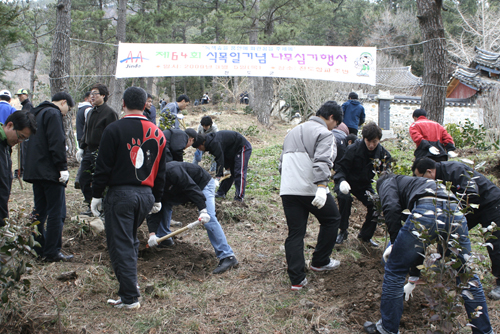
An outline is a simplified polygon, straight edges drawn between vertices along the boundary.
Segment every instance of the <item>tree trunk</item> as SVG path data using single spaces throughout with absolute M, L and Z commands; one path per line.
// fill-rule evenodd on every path
M 235 104 L 239 103 L 239 98 L 240 100 L 239 93 L 240 95 L 239 88 L 239 78 L 240 77 L 236 76 L 234 77 L 233 78 L 233 95 L 235 100 Z
M 259 24 L 258 17 L 260 4 L 260 0 L 256 0 L 253 8 L 253 12 L 252 23 L 250 28 L 249 37 L 249 44 L 254 45 L 258 45 L 258 22 Z M 255 110 L 256 104 L 256 100 L 260 97 L 257 94 L 258 87 L 261 82 L 260 78 L 256 77 L 251 77 L 251 93 L 249 97 L 249 107 Z
M 33 95 L 35 90 L 35 84 L 36 70 L 36 66 L 38 55 L 39 49 L 38 38 L 34 38 L 34 45 L 33 56 L 31 64 L 30 73 L 30 98 L 33 99 Z
M 154 78 L 152 77 L 148 77 L 147 80 L 147 92 L 152 95 L 157 95 L 153 93 L 153 86 Z
M 170 102 L 172 102 L 176 101 L 177 97 L 176 96 L 176 77 L 171 77 L 171 98 Z
M 421 108 L 427 111 L 428 118 L 439 123 L 443 123 L 446 95 L 447 69 L 446 71 L 447 55 L 445 33 L 441 13 L 440 1 L 430 0 L 417 0 L 418 14 L 419 23 L 424 41 L 431 40 L 423 44 L 424 62 L 423 82 L 424 86 L 423 88 Z
M 70 57 L 71 9 L 71 0 L 59 0 L 56 9 L 56 27 L 52 49 L 50 69 L 49 75 L 50 79 L 50 87 L 52 96 L 61 91 L 69 92 Z M 63 119 L 64 130 L 66 135 L 66 144 L 68 147 L 68 156 L 74 156 L 76 150 L 75 139 L 72 126 L 72 117 L 75 111 L 67 114 Z
M 117 27 L 116 37 L 117 43 L 126 41 L 126 16 L 127 0 L 119 0 L 118 14 Z M 121 101 L 124 90 L 125 79 L 114 79 L 114 85 L 113 94 L 111 98 L 110 105 L 114 111 L 120 114 L 122 108 Z M 116 72 L 116 63 L 115 61 L 114 72 Z

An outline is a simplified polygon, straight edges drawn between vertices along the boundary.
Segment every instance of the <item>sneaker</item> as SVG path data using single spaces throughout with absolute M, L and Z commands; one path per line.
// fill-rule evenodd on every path
M 157 247 L 160 248 L 167 248 L 171 247 L 175 245 L 175 243 L 172 238 L 168 238 L 160 243 Z
M 358 240 L 359 238 L 363 243 L 368 244 L 372 247 L 376 248 L 380 246 L 379 244 L 372 239 L 371 238 L 367 240 L 363 239 L 362 237 L 358 236 Z
M 292 291 L 297 291 L 301 290 L 304 286 L 306 286 L 308 282 L 306 277 L 305 279 L 304 277 L 304 281 L 303 279 L 298 285 L 292 285 L 291 288 Z
M 217 193 L 215 194 L 215 198 L 220 198 L 225 199 L 226 198 L 225 194 L 221 194 Z
M 332 270 L 339 267 L 340 265 L 340 261 L 332 259 L 330 259 L 330 262 L 326 265 L 319 267 L 315 267 L 311 265 L 310 268 L 313 271 L 318 272 Z
M 219 274 L 224 272 L 231 268 L 236 267 L 238 264 L 238 262 L 235 256 L 230 256 L 220 260 L 218 265 L 216 269 L 213 272 L 213 274 Z
M 500 285 L 497 285 L 488 295 L 488 297 L 494 300 L 499 300 L 500 298 Z
M 337 244 L 341 244 L 346 240 L 347 240 L 348 235 L 348 231 L 346 230 L 340 230 L 337 237 L 336 242 Z
M 109 299 L 108 298 L 107 303 L 115 307 L 116 308 L 135 309 L 141 308 L 140 307 L 140 303 L 138 302 L 133 303 L 129 304 L 126 304 L 122 302 L 121 298 L 120 298 L 117 300 Z
M 372 334 L 376 334 L 380 333 L 377 329 L 376 324 L 372 322 L 368 321 L 366 321 L 363 326 L 364 329 L 366 333 Z

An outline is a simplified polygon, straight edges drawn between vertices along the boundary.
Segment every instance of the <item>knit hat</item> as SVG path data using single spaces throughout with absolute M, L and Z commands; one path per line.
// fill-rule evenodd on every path
M 356 92 L 351 92 L 348 96 L 349 99 L 358 99 L 358 94 L 354 93 Z

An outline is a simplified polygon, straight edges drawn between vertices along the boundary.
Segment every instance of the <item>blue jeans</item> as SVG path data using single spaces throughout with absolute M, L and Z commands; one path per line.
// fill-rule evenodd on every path
M 424 199 L 418 201 L 412 212 L 399 232 L 394 244 L 392 252 L 385 266 L 385 270 L 380 309 L 381 313 L 381 319 L 377 324 L 378 331 L 383 334 L 399 333 L 399 325 L 403 310 L 403 302 L 405 278 L 412 264 L 420 260 L 420 253 L 424 253 L 426 245 L 411 232 L 420 231 L 413 222 L 416 221 L 428 229 L 428 233 L 437 237 L 439 231 L 436 230 L 436 219 L 445 223 L 440 229 L 448 230 L 451 223 L 457 223 L 461 225 L 452 227 L 451 233 L 458 234 L 461 251 L 459 257 L 462 261 L 463 254 L 469 254 L 471 249 L 468 234 L 467 223 L 463 215 L 452 215 L 457 210 L 457 205 L 446 201 L 433 203 L 433 200 Z M 478 277 L 474 276 L 471 281 L 477 281 L 477 286 L 470 284 L 468 290 L 475 299 L 469 299 L 464 293 L 462 295 L 468 317 L 473 325 L 472 333 L 493 333 L 488 314 L 484 293 Z M 482 306 L 482 314 L 473 320 L 471 315 L 478 306 Z M 437 216 L 424 214 L 430 210 L 435 213 L 437 209 L 441 209 Z M 461 283 L 458 276 L 457 284 Z
M 211 220 L 204 225 L 211 243 L 214 249 L 217 258 L 220 260 L 230 256 L 234 256 L 234 252 L 228 244 L 222 228 L 217 219 L 215 209 L 215 182 L 213 178 L 202 191 L 206 199 L 206 208 Z M 168 202 L 162 202 L 162 218 L 156 234 L 159 238 L 168 234 L 171 233 L 170 224 L 173 206 L 183 204 L 170 201 Z
M 202 156 L 204 153 L 205 152 L 197 149 L 195 152 L 194 156 L 193 161 L 192 163 L 198 165 L 201 160 L 202 160 Z M 216 171 L 216 163 L 212 155 L 211 157 L 211 161 L 212 161 L 210 169 L 211 173 L 212 172 Z

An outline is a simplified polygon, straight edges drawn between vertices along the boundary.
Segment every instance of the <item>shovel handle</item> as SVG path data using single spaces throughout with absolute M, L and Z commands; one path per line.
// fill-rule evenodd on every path
M 201 224 L 201 220 L 198 220 L 194 222 L 189 224 L 188 225 L 173 232 L 158 239 L 157 240 L 158 244 L 159 243 L 172 237 L 182 233 L 188 230 L 193 228 L 198 225 Z M 147 243 L 146 248 L 149 248 L 149 244 L 148 245 Z

